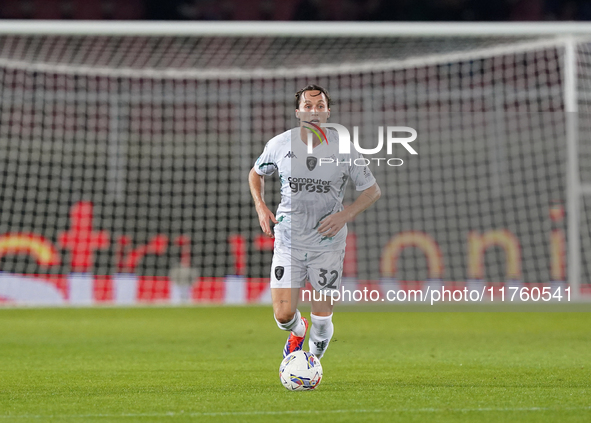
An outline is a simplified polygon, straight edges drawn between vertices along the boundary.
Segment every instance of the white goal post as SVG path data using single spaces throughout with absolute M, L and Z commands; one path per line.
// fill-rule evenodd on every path
M 45 302 L 31 291 L 39 282 L 54 287 L 51 301 L 77 303 L 183 300 L 241 302 L 267 300 L 264 287 L 252 288 L 268 277 L 271 253 L 268 241 L 261 239 L 245 177 L 268 139 L 296 124 L 293 114 L 293 93 L 311 81 L 327 86 L 335 100 L 334 115 L 348 126 L 359 126 L 362 140 L 374 139 L 376 127 L 395 123 L 417 128 L 417 159 L 401 155 L 404 165 L 397 169 L 372 168 L 385 196 L 351 225 L 346 278 L 353 283 L 393 284 L 404 287 L 426 284 L 570 284 L 573 298 L 591 291 L 591 223 L 587 216 L 591 177 L 591 25 L 582 23 L 479 23 L 327 22 L 311 25 L 301 22 L 214 22 L 2 21 L 0 28 L 0 196 L 0 302 Z M 198 281 L 188 294 L 174 274 Z M 276 206 L 277 196 L 269 189 L 269 202 Z
M 322 22 L 311 31 L 309 23 L 301 22 L 196 21 L 192 22 L 182 21 L 175 22 L 163 21 L 111 21 L 3 20 L 0 29 L 0 34 L 9 35 L 93 35 L 116 36 L 246 36 L 351 37 L 401 36 L 406 37 L 447 37 L 470 36 L 482 37 L 491 36 L 509 37 L 520 36 L 590 36 L 590 24 L 570 22 L 423 22 Z

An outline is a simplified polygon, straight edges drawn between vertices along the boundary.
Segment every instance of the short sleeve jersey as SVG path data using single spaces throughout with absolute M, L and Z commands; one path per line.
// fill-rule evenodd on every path
M 367 165 L 368 161 L 350 145 L 350 154 L 339 154 L 338 132 L 330 129 L 326 131 L 327 139 L 313 149 L 313 153 L 308 155 L 307 144 L 300 139 L 300 127 L 287 131 L 271 139 L 256 162 L 254 168 L 259 175 L 271 175 L 278 170 L 281 186 L 281 201 L 277 210 L 276 217 L 279 223 L 274 227 L 276 242 L 291 248 L 313 251 L 332 251 L 344 249 L 347 233 L 347 225 L 335 236 L 330 238 L 322 235 L 317 230 L 322 220 L 328 216 L 343 210 L 342 202 L 347 185 L 350 179 L 358 191 L 366 190 L 375 183 L 375 179 Z

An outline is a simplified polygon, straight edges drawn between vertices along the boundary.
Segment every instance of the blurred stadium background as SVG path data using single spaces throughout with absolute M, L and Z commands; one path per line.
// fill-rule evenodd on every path
M 394 150 L 405 163 L 401 167 L 371 166 L 383 192 L 382 199 L 350 225 L 344 276 L 348 287 L 411 288 L 445 284 L 461 290 L 464 286 L 564 286 L 567 281 L 581 294 L 591 293 L 591 235 L 585 199 L 591 180 L 588 107 L 589 99 L 591 29 L 585 25 L 549 24 L 320 23 L 313 27 L 294 23 L 194 22 L 176 23 L 43 22 L 1 21 L 0 27 L 0 304 L 268 303 L 268 279 L 273 243 L 262 236 L 248 189 L 247 174 L 267 140 L 297 123 L 293 114 L 293 94 L 311 81 L 326 86 L 334 99 L 332 121 L 359 128 L 363 147 L 374 147 L 378 125 L 410 126 L 418 130 L 417 156 Z M 406 2 L 395 3 L 400 9 L 388 9 L 388 2 L 167 2 L 66 2 L 4 1 L 0 9 L 3 18 L 142 19 L 340 19 L 471 20 L 486 12 L 478 2 L 427 3 L 421 14 L 413 14 Z M 584 2 L 506 2 L 490 20 L 587 19 L 589 13 Z M 273 209 L 279 200 L 274 179 L 266 192 Z M 355 197 L 350 188 L 347 202 Z
M 591 5 L 586 0 L 501 0 L 493 2 L 485 2 L 474 0 L 446 0 L 442 1 L 426 0 L 285 0 L 281 1 L 269 0 L 117 0 L 3 0 L 0 4 L 0 19 L 99 19 L 132 20 L 144 19 L 155 20 L 297 20 L 308 21 L 313 20 L 382 21 L 386 20 L 403 21 L 496 21 L 591 20 Z

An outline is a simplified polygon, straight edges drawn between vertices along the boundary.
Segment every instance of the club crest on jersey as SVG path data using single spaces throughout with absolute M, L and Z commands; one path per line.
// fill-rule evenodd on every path
M 306 164 L 309 170 L 312 171 L 316 166 L 318 160 L 316 157 L 310 156 L 306 158 Z
M 284 267 L 282 266 L 276 266 L 274 270 L 274 273 L 277 280 L 281 280 L 284 274 Z

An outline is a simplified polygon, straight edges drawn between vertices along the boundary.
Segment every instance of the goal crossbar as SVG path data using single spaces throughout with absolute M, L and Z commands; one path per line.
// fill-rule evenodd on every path
M 306 22 L 256 22 L 226 21 L 206 22 L 122 21 L 86 21 L 4 20 L 0 26 L 0 35 L 33 35 L 38 34 L 51 35 L 166 36 L 253 36 L 344 37 L 435 36 L 439 37 L 470 36 L 497 36 L 502 37 L 564 35 L 591 35 L 591 24 L 568 22 L 561 23 L 549 22 L 529 22 L 509 23 L 478 22 L 473 23 L 455 22 L 436 23 L 424 22 L 318 22 L 312 31 Z

